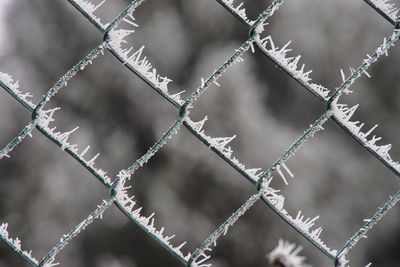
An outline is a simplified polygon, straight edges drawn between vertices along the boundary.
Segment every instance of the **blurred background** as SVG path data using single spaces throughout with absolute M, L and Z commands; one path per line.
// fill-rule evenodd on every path
M 233 66 L 219 80 L 221 87 L 212 86 L 198 101 L 191 115 L 194 121 L 209 116 L 204 129 L 212 137 L 238 135 L 231 145 L 236 157 L 249 167 L 266 169 L 324 112 L 325 106 L 257 50 L 253 53 L 247 53 L 244 62 Z M 80 127 L 70 138 L 71 143 L 77 143 L 81 150 L 91 145 L 87 158 L 101 152 L 95 166 L 107 170 L 111 178 L 145 152 L 177 117 L 177 110 L 137 77 L 131 73 L 108 52 L 71 80 L 47 107 L 62 107 L 55 115 L 57 129 L 65 131 Z M 398 190 L 400 180 L 333 122 L 329 120 L 324 128 L 302 147 L 287 164 L 295 176 L 286 187 L 277 176 L 272 184 L 286 196 L 285 207 L 294 217 L 300 209 L 306 217 L 321 216 L 316 225 L 323 227 L 322 238 L 329 247 L 338 248 L 381 206 Z M 156 212 L 156 226 L 165 226 L 167 235 L 176 234 L 174 244 L 189 241 L 182 251 L 190 252 L 198 246 L 255 191 L 254 187 L 186 130 L 182 128 L 131 180 L 132 190 L 146 215 Z M 35 257 L 41 257 L 56 244 L 61 236 L 87 216 L 108 194 L 101 184 L 80 165 L 35 129 L 32 137 L 25 140 L 6 158 L 0 161 L 0 220 L 9 223 L 10 234 L 21 239 L 25 250 L 32 250 Z M 172 79 L 171 92 L 185 91 L 182 95 L 185 99 L 200 83 L 201 77 L 207 77 L 238 48 L 248 35 L 247 29 L 214 0 L 147 0 L 133 13 L 139 25 L 129 42 L 136 47 L 146 44 L 145 53 L 159 73 Z M 0 0 L 0 71 L 8 73 L 20 82 L 21 90 L 31 92 L 35 103 L 68 68 L 75 64 L 102 40 L 102 35 L 66 1 Z M 281 47 L 292 39 L 293 56 L 300 54 L 314 81 L 332 89 L 341 82 L 340 70 L 358 66 L 367 53 L 371 53 L 393 29 L 389 24 L 361 0 L 313 0 L 286 1 L 270 20 L 265 32 Z M 137 266 L 181 266 L 176 260 L 113 206 L 96 222 L 75 238 L 57 257 L 60 266 L 128 267 Z M 220 241 L 210 260 L 216 267 L 239 266 L 270 266 L 264 256 L 277 245 L 279 238 L 304 246 L 303 254 L 311 266 L 332 266 L 323 255 L 261 203 L 257 203 Z M 388 57 L 384 57 L 369 70 L 373 78 L 361 77 L 353 87 L 355 93 L 341 98 L 342 102 L 360 105 L 353 119 L 365 122 L 364 131 L 379 123 L 376 133 L 384 137 L 380 144 L 392 143 L 391 155 L 396 160 L 400 158 L 399 119 L 400 103 L 400 71 L 396 66 L 400 59 L 400 49 L 394 46 Z M 350 252 L 351 266 L 400 266 L 400 242 L 399 209 L 395 208 Z M 30 119 L 30 114 L 4 91 L 0 89 L 0 143 L 3 148 Z M 129 2 L 125 0 L 106 1 L 95 13 L 104 22 L 110 22 Z M 27 266 L 4 244 L 0 244 L 0 267 Z M 250 19 L 255 19 L 272 1 L 254 0 L 244 2 Z M 95 4 L 101 0 L 90 0 Z

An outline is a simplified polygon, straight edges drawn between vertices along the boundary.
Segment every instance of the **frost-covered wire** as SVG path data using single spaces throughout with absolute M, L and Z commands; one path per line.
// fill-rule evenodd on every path
M 6 244 L 13 250 L 19 254 L 25 261 L 33 266 L 37 266 L 38 264 L 38 260 L 32 256 L 32 251 L 26 251 L 22 249 L 21 239 L 17 238 L 11 238 L 7 229 L 8 228 L 8 224 L 3 222 L 0 226 L 0 239 Z
M 380 14 L 388 21 L 393 25 L 395 25 L 397 20 L 399 19 L 399 14 L 400 10 L 398 6 L 391 0 L 363 0 L 369 5 Z
M 371 130 L 365 133 L 361 132 L 362 123 L 349 121 L 356 110 L 337 103 L 340 96 L 344 93 L 351 93 L 350 87 L 363 73 L 369 77 L 367 69 L 383 55 L 387 55 L 388 51 L 399 38 L 400 34 L 396 22 L 398 9 L 387 0 L 364 0 L 397 27 L 392 35 L 384 39 L 383 43 L 356 69 L 350 68 L 349 78 L 341 71 L 343 82 L 331 93 L 326 87 L 311 82 L 311 70 L 306 70 L 304 64 L 299 65 L 301 56 L 291 56 L 290 42 L 280 48 L 275 45 L 271 36 L 261 37 L 265 29 L 266 21 L 282 4 L 284 0 L 275 0 L 254 20 L 249 19 L 243 4 L 232 0 L 216 0 L 244 24 L 249 27 L 250 37 L 217 69 L 207 79 L 201 78 L 199 87 L 184 101 L 179 94 L 169 94 L 168 85 L 172 80 L 160 74 L 144 54 L 144 46 L 135 51 L 124 38 L 134 33 L 137 26 L 133 13 L 144 0 L 134 0 L 111 22 L 105 23 L 95 13 L 104 4 L 106 0 L 94 4 L 86 0 L 67 0 L 105 35 L 101 43 L 77 64 L 68 71 L 53 85 L 35 106 L 28 98 L 32 96 L 19 90 L 19 85 L 8 74 L 0 73 L 0 85 L 12 96 L 32 113 L 32 121 L 10 142 L 0 152 L 0 157 L 8 156 L 12 149 L 17 145 L 36 128 L 42 133 L 74 158 L 111 190 L 111 198 L 105 201 L 90 215 L 67 234 L 39 263 L 28 253 L 20 249 L 20 240 L 8 238 L 7 225 L 3 224 L 0 229 L 1 239 L 33 266 L 54 266 L 55 255 L 75 236 L 98 217 L 113 203 L 131 220 L 137 224 L 183 263 L 193 266 L 211 266 L 207 261 L 210 257 L 206 254 L 217 241 L 258 199 L 262 199 L 274 212 L 340 266 L 346 265 L 347 261 L 344 256 L 368 230 L 372 228 L 383 215 L 399 201 L 398 193 L 362 228 L 353 236 L 339 252 L 329 247 L 319 238 L 323 228 L 313 226 L 319 217 L 305 218 L 300 211 L 295 218 L 284 209 L 284 196 L 279 191 L 269 186 L 273 178 L 272 173 L 276 171 L 283 181 L 288 184 L 287 177 L 294 175 L 285 163 L 296 150 L 318 131 L 323 129 L 323 125 L 329 118 L 333 119 L 373 153 L 379 159 L 398 174 L 399 164 L 391 159 L 389 152 L 390 145 L 375 145 L 379 137 L 366 138 L 371 134 Z M 149 150 L 129 167 L 120 171 L 113 182 L 102 169 L 93 166 L 99 153 L 90 159 L 84 159 L 89 147 L 80 151 L 76 144 L 69 143 L 69 136 L 79 128 L 77 127 L 65 132 L 58 132 L 55 126 L 49 126 L 54 122 L 53 115 L 57 109 L 43 110 L 45 104 L 79 72 L 94 60 L 106 48 L 122 63 L 179 110 L 178 118 Z M 296 140 L 270 168 L 263 172 L 261 168 L 248 168 L 238 160 L 229 144 L 233 141 L 235 135 L 224 137 L 212 137 L 205 134 L 204 127 L 207 117 L 195 123 L 189 117 L 190 109 L 201 95 L 213 84 L 219 86 L 218 78 L 232 65 L 243 61 L 242 57 L 248 50 L 255 52 L 255 46 L 259 47 L 261 51 L 294 79 L 328 105 L 328 110 Z M 164 228 L 156 229 L 154 221 L 154 213 L 147 218 L 140 213 L 141 208 L 135 208 L 134 196 L 128 196 L 126 183 L 139 167 L 142 167 L 180 128 L 182 124 L 196 137 L 257 187 L 258 191 L 215 231 L 193 254 L 184 255 L 181 250 L 185 243 L 177 246 L 171 244 L 172 236 L 168 237 L 163 235 Z
M 338 252 L 336 258 L 337 260 L 345 256 L 350 250 L 352 248 L 363 238 L 367 238 L 366 233 L 372 229 L 384 216 L 384 215 L 400 201 L 400 191 L 399 191 L 392 197 L 390 197 L 390 200 L 383 205 L 374 215 L 374 216 L 368 219 L 365 219 L 365 224 L 352 236 Z

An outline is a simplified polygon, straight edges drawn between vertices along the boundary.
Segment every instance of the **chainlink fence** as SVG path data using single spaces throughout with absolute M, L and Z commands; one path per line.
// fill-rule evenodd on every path
M 78 162 L 109 190 L 110 194 L 108 198 L 103 200 L 94 211 L 72 229 L 60 238 L 59 242 L 42 259 L 37 259 L 21 245 L 21 241 L 9 235 L 6 222 L 0 225 L 0 239 L 32 266 L 57 266 L 56 256 L 75 237 L 94 221 L 100 218 L 106 209 L 115 204 L 127 218 L 136 224 L 170 253 L 186 266 L 209 266 L 210 253 L 217 244 L 218 239 L 229 231 L 231 226 L 257 202 L 261 201 L 278 216 L 323 253 L 336 266 L 347 266 L 346 254 L 357 244 L 400 199 L 400 191 L 389 199 L 370 219 L 339 248 L 335 249 L 329 247 L 320 236 L 322 228 L 315 226 L 317 218 L 306 218 L 300 212 L 296 215 L 289 214 L 284 207 L 284 196 L 269 185 L 274 173 L 287 183 L 286 177 L 294 176 L 285 163 L 308 140 L 323 128 L 324 123 L 331 119 L 335 122 L 356 141 L 364 147 L 396 175 L 400 177 L 400 163 L 392 159 L 389 153 L 391 145 L 377 145 L 379 138 L 371 133 L 375 127 L 365 131 L 361 122 L 351 120 L 357 106 L 351 107 L 338 102 L 341 96 L 351 93 L 350 87 L 361 75 L 368 75 L 368 68 L 394 46 L 400 37 L 398 14 L 399 9 L 388 0 L 363 0 L 395 27 L 392 34 L 383 40 L 380 46 L 365 58 L 357 68 L 350 68 L 350 73 L 346 74 L 341 70 L 343 82 L 332 90 L 313 82 L 309 76 L 311 72 L 299 63 L 300 57 L 289 56 L 289 43 L 280 48 L 275 45 L 271 37 L 265 33 L 264 27 L 270 17 L 277 11 L 285 0 L 275 0 L 254 20 L 249 19 L 244 8 L 233 0 L 218 0 L 216 1 L 249 29 L 249 37 L 233 53 L 226 61 L 207 78 L 202 78 L 199 87 L 186 99 L 181 99 L 180 94 L 169 94 L 168 84 L 171 80 L 159 74 L 144 55 L 143 47 L 134 51 L 125 40 L 138 27 L 134 18 L 135 9 L 145 0 L 134 0 L 110 23 L 105 23 L 93 13 L 107 0 L 94 4 L 84 0 L 67 0 L 104 35 L 99 45 L 65 73 L 47 92 L 36 105 L 29 100 L 30 94 L 21 91 L 18 84 L 10 75 L 0 72 L 0 86 L 32 114 L 32 119 L 0 152 L 0 159 L 9 156 L 14 148 L 24 140 L 35 128 Z M 90 159 L 84 158 L 88 148 L 81 150 L 76 145 L 69 142 L 68 138 L 76 129 L 66 132 L 59 132 L 50 127 L 55 109 L 45 109 L 46 104 L 79 72 L 89 66 L 91 62 L 109 51 L 127 68 L 176 108 L 178 116 L 173 123 L 150 149 L 126 169 L 122 169 L 115 178 L 110 178 L 104 170 L 94 166 L 97 155 Z M 205 91 L 212 85 L 219 86 L 218 79 L 232 65 L 243 61 L 242 55 L 256 51 L 257 48 L 285 72 L 326 105 L 326 111 L 266 170 L 248 168 L 235 157 L 229 143 L 236 137 L 210 137 L 202 130 L 207 117 L 197 122 L 190 120 L 190 111 Z M 256 192 L 222 224 L 194 251 L 187 253 L 183 252 L 184 243 L 176 245 L 171 242 L 173 236 L 163 235 L 164 228 L 156 228 L 153 215 L 146 217 L 141 214 L 132 196 L 128 195 L 126 181 L 167 143 L 183 125 L 199 140 L 256 187 Z

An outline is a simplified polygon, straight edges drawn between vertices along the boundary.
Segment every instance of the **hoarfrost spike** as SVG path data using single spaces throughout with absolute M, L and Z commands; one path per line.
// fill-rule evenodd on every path
M 74 0 L 88 15 L 103 27 L 106 27 L 107 24 L 102 23 L 100 19 L 100 18 L 95 15 L 94 14 L 95 11 L 103 5 L 106 1 L 106 0 L 101 1 L 99 4 L 95 5 L 85 0 Z
M 89 166 L 90 165 L 93 165 L 95 161 L 98 157 L 100 154 L 101 153 L 97 153 L 94 157 L 87 162 Z
M 80 155 L 80 157 L 83 157 L 87 152 L 90 148 L 90 146 L 87 146 L 82 152 Z
M 139 27 L 139 25 L 135 23 L 135 19 L 132 13 L 129 14 L 122 20 L 129 24 L 133 26 L 134 27 Z
M 259 168 L 252 168 L 250 169 L 246 169 L 246 171 L 245 171 L 248 175 L 255 176 L 256 176 L 256 177 L 260 175 L 260 173 L 259 172 L 263 169 Z
M 269 263 L 275 266 L 299 267 L 311 267 L 305 263 L 305 257 L 297 255 L 302 251 L 302 247 L 297 245 L 293 243 L 289 243 L 288 241 L 284 241 L 280 239 L 277 247 L 272 251 L 266 255 L 266 256 L 269 261 Z
M 281 170 L 280 166 L 279 164 L 276 168 L 277 171 L 280 176 L 286 185 L 288 185 L 288 183 L 286 179 L 286 178 Z
M 285 163 L 281 163 L 281 166 L 284 167 L 284 168 L 289 175 L 293 178 L 294 178 L 294 176 L 292 172 L 290 170 Z
M 346 80 L 346 79 L 343 69 L 340 69 L 341 76 L 343 84 Z
M 196 122 L 190 121 L 190 123 L 194 130 L 199 133 L 203 131 L 204 133 L 203 128 L 205 123 L 208 119 L 208 116 L 206 116 L 200 121 Z

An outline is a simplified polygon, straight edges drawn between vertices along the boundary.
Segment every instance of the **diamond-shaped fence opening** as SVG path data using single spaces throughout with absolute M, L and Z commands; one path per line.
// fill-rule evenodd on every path
M 314 70 L 309 77 L 316 78 L 322 77 L 322 83 L 333 81 L 335 79 L 325 77 L 334 75 L 339 79 L 333 84 L 325 84 L 329 88 L 336 85 L 341 81 L 340 72 L 341 68 L 347 71 L 349 66 L 354 66 L 358 65 L 365 55 L 373 50 L 378 46 L 382 39 L 393 31 L 393 27 L 379 16 L 373 10 L 368 8 L 363 1 L 358 1 L 349 6 L 347 1 L 337 1 L 335 2 L 323 0 L 316 3 L 301 1 L 288 5 L 272 18 L 270 23 L 265 28 L 266 30 L 265 35 L 271 35 L 274 42 L 277 46 L 281 47 L 291 40 L 291 42 L 288 48 L 293 50 L 287 54 L 293 56 L 302 55 L 300 63 L 305 63 L 308 68 Z M 304 8 L 308 10 L 307 16 L 297 10 Z M 369 34 L 362 34 L 366 26 L 369 30 Z M 328 57 L 330 64 L 322 65 Z M 338 20 L 336 14 L 341 14 L 341 19 Z M 343 38 L 336 38 L 339 34 Z M 334 49 L 330 49 L 333 44 Z
M 1 94 L 0 112 L 1 120 L 11 122 L 7 125 L 1 127 L 0 132 L 1 136 L 0 141 L 1 146 L 5 146 L 8 142 L 10 138 L 11 138 L 17 134 L 19 129 L 23 128 L 25 124 L 29 122 L 30 118 L 29 117 L 29 111 L 28 111 L 11 97 L 6 91 L 2 91 Z
M 1 198 L 3 219 L 10 223 L 10 230 L 18 235 L 24 241 L 25 245 L 30 247 L 38 253 L 45 253 L 53 247 L 60 240 L 66 228 L 71 228 L 87 215 L 103 198 L 108 196 L 108 191 L 96 180 L 92 176 L 85 168 L 61 149 L 55 149 L 55 145 L 47 138 L 35 129 L 32 133 L 33 137 L 28 137 L 31 141 L 23 142 L 13 150 L 13 158 L 5 158 L 0 162 L 1 177 L 8 177 L 3 182 Z M 30 173 L 29 178 L 23 175 L 28 169 Z M 48 168 L 37 168 L 38 165 L 46 165 Z M 15 264 L 11 260 L 9 264 Z M 5 254 L 4 258 L 9 258 Z
M 147 85 L 139 78 L 131 73 L 110 54 L 106 54 L 76 75 L 74 79 L 68 82 L 68 86 L 49 102 L 49 106 L 60 108 L 53 115 L 54 120 L 50 128 L 57 126 L 56 130 L 62 132 L 76 129 L 68 138 L 68 142 L 83 148 L 90 148 L 83 155 L 89 159 L 99 153 L 96 159 L 97 164 L 108 170 L 110 176 L 115 175 L 122 168 L 131 163 L 132 158 L 136 158 L 143 154 L 156 140 L 161 132 L 175 120 L 176 110 L 157 94 L 153 90 L 149 90 Z M 78 99 L 85 99 L 84 103 L 75 105 Z M 126 157 L 127 153 L 131 157 Z
M 289 186 L 283 187 L 283 182 L 279 180 L 278 172 L 273 173 L 274 179 L 270 185 L 275 188 L 282 188 L 282 193 L 285 197 L 285 206 L 290 213 L 295 214 L 299 211 L 306 216 L 311 217 L 320 216 L 315 224 L 324 228 L 321 234 L 333 248 L 339 246 L 365 223 L 365 219 L 375 212 L 376 208 L 386 201 L 388 195 L 393 195 L 397 193 L 398 180 L 392 172 L 382 164 L 370 153 L 357 143 L 352 140 L 348 134 L 332 121 L 328 121 L 324 126 L 324 131 L 320 132 L 306 143 L 304 147 L 297 152 L 295 156 L 289 159 L 286 163 L 295 175 L 294 179 L 285 174 Z M 311 156 L 316 154 L 320 155 L 319 161 L 328 162 L 322 166 Z M 394 215 L 385 219 L 389 221 L 396 220 Z M 336 143 L 334 148 L 329 147 L 330 142 Z M 369 236 L 368 241 L 373 243 L 374 239 Z M 323 153 L 330 149 L 334 153 Z M 371 166 L 371 170 L 365 168 L 366 165 Z M 335 214 L 332 218 L 329 214 Z
M 259 12 L 257 17 L 253 19 L 249 18 L 243 5 L 233 0 L 218 0 L 217 2 L 244 25 L 248 27 L 249 35 L 213 70 L 198 79 L 198 84 L 190 90 L 187 98 L 170 90 L 171 80 L 158 71 L 142 48 L 131 47 L 128 37 L 138 28 L 135 18 L 135 11 L 145 0 L 134 0 L 110 22 L 105 22 L 97 13 L 106 1 L 90 2 L 83 0 L 69 0 L 73 7 L 85 17 L 100 31 L 99 36 L 103 36 L 88 54 L 70 68 L 49 87 L 39 101 L 32 102 L 27 94 L 23 93 L 8 74 L 0 73 L 1 86 L 32 114 L 32 120 L 0 150 L 0 158 L 12 156 L 14 149 L 23 142 L 27 142 L 35 127 L 54 144 L 54 150 L 60 148 L 71 156 L 98 180 L 110 193 L 89 215 L 64 234 L 53 248 L 39 258 L 23 246 L 18 238 L 13 238 L 7 231 L 8 224 L 4 223 L 0 226 L 0 237 L 6 244 L 32 266 L 53 266 L 58 264 L 57 255 L 88 227 L 95 221 L 102 218 L 104 212 L 114 203 L 126 217 L 142 229 L 146 234 L 183 264 L 187 266 L 211 266 L 213 252 L 220 243 L 220 238 L 234 229 L 233 225 L 258 202 L 272 210 L 275 216 L 279 217 L 308 241 L 336 266 L 348 266 L 346 256 L 400 199 L 400 193 L 396 193 L 387 202 L 376 208 L 376 213 L 365 220 L 365 224 L 342 245 L 336 248 L 330 247 L 329 240 L 325 240 L 321 227 L 316 225 L 317 217 L 308 217 L 300 213 L 288 212 L 285 207 L 285 195 L 272 185 L 272 175 L 288 184 L 287 177 L 295 176 L 286 163 L 299 151 L 305 149 L 310 138 L 318 138 L 319 132 L 323 130 L 326 122 L 332 119 L 347 133 L 387 167 L 398 177 L 400 173 L 400 164 L 391 157 L 390 150 L 391 146 L 380 143 L 381 138 L 373 134 L 373 130 L 364 129 L 362 123 L 351 119 L 356 109 L 343 105 L 341 100 L 351 93 L 352 85 L 362 76 L 371 76 L 368 72 L 371 66 L 388 53 L 396 44 L 400 36 L 399 25 L 397 21 L 398 11 L 395 5 L 386 0 L 371 0 L 365 1 L 395 28 L 380 42 L 376 49 L 367 54 L 358 66 L 350 67 L 349 71 L 340 70 L 341 80 L 333 89 L 311 81 L 310 72 L 301 62 L 299 57 L 289 55 L 290 50 L 289 45 L 276 45 L 266 26 L 269 18 L 274 15 L 283 4 L 284 0 L 275 0 L 267 7 Z M 128 156 L 131 162 L 113 177 L 95 163 L 97 155 L 87 158 L 88 148 L 83 148 L 71 142 L 70 137 L 75 130 L 67 131 L 58 131 L 50 126 L 55 120 L 56 109 L 49 107 L 49 102 L 59 94 L 61 90 L 67 90 L 68 83 L 74 80 L 77 74 L 90 67 L 92 62 L 110 52 L 133 74 L 137 76 L 148 85 L 148 89 L 156 92 L 176 109 L 176 118 L 171 124 L 160 131 L 157 141 L 143 154 L 138 158 Z M 315 96 L 326 109 L 296 140 L 283 151 L 273 164 L 258 168 L 244 164 L 239 151 L 233 151 L 231 143 L 234 139 L 230 136 L 212 137 L 208 135 L 204 128 L 205 120 L 191 120 L 191 111 L 207 90 L 218 90 L 220 79 L 229 68 L 244 61 L 244 56 L 257 50 L 272 60 L 278 67 Z M 171 138 L 176 138 L 176 133 L 184 127 L 220 158 L 220 164 L 227 163 L 254 186 L 254 193 L 249 195 L 246 201 L 200 245 L 189 253 L 183 251 L 186 242 L 176 245 L 171 236 L 165 234 L 165 229 L 157 225 L 154 215 L 147 216 L 135 208 L 135 200 L 128 194 L 130 179 L 134 179 L 136 172 L 150 161 Z M 299 252 L 281 241 L 278 248 L 270 253 L 270 259 L 280 251 L 286 251 L 288 260 L 297 260 L 297 266 L 303 266 L 295 254 Z M 272 264 L 283 264 L 274 260 Z M 223 178 L 229 183 L 228 177 Z

